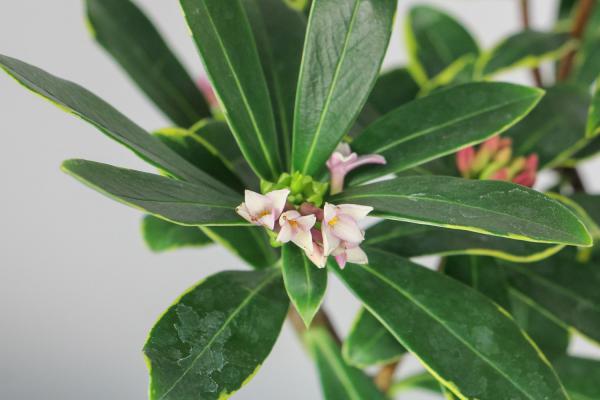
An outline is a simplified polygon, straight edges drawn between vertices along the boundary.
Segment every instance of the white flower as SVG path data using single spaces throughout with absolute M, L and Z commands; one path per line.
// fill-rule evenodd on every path
M 368 259 L 366 253 L 357 245 L 346 242 L 341 242 L 337 248 L 333 250 L 332 254 L 334 257 L 340 268 L 344 268 L 347 262 L 358 264 L 368 264 Z
M 319 268 L 324 268 L 327 261 L 327 257 L 324 253 L 323 247 L 322 245 L 323 239 L 322 235 L 320 231 L 316 229 L 311 230 L 313 245 L 313 250 L 311 253 L 305 252 L 310 261 L 314 264 Z
M 322 225 L 323 242 L 325 255 L 331 255 L 344 241 L 346 247 L 357 246 L 364 240 L 364 231 L 359 227 L 358 222 L 369 214 L 373 209 L 373 207 L 350 204 L 333 205 L 326 202 L 324 209 L 324 219 Z
M 263 226 L 271 230 L 275 228 L 275 223 L 282 213 L 285 207 L 288 196 L 290 192 L 287 188 L 270 192 L 264 195 L 248 190 L 245 191 L 245 202 L 236 208 L 236 212 L 246 220 L 256 225 Z
M 277 237 L 277 241 L 284 243 L 291 241 L 304 250 L 307 254 L 311 254 L 313 251 L 313 244 L 312 240 L 311 229 L 316 223 L 316 215 L 301 215 L 296 209 L 282 213 L 279 219 L 280 231 Z

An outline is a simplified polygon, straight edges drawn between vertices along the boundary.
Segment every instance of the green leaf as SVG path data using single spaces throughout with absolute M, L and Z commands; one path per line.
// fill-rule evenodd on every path
M 210 108 L 199 89 L 148 17 L 131 0 L 86 0 L 88 22 L 93 35 L 98 42 L 121 66 L 154 103 L 176 124 L 186 128 L 203 118 L 210 116 Z
M 560 203 L 534 190 L 508 182 L 468 180 L 442 176 L 414 176 L 398 178 L 349 189 L 331 199 L 335 203 L 349 203 L 375 207 L 372 215 L 388 219 L 469 231 L 527 241 L 545 243 L 569 244 L 585 246 L 592 246 L 592 240 L 585 226 L 573 213 Z
M 481 82 L 461 85 L 436 92 L 431 95 L 406 104 L 380 118 L 368 127 L 352 144 L 353 150 L 361 154 L 379 153 L 387 159 L 386 166 L 370 166 L 351 176 L 350 184 L 362 183 L 375 178 L 414 167 L 440 157 L 453 153 L 466 146 L 476 144 L 506 130 L 524 117 L 538 102 L 543 94 L 542 90 L 512 84 L 491 82 Z
M 281 0 L 244 0 L 247 14 L 252 27 L 273 105 L 279 136 L 280 151 L 283 157 L 286 168 L 291 157 L 293 118 L 298 77 L 301 62 L 306 26 L 306 18 L 302 13 L 291 8 Z
M 232 133 L 227 124 L 221 121 L 209 120 L 201 120 L 189 129 L 197 135 L 198 135 L 214 149 L 221 160 L 229 170 L 233 171 L 244 183 L 248 189 L 259 191 L 259 180 L 252 170 L 239 148 Z
M 575 58 L 574 69 L 569 80 L 586 85 L 590 85 L 597 79 L 600 68 L 600 33 L 597 33 L 585 39 Z
M 600 293 L 598 289 L 600 285 L 600 270 L 598 266 L 593 264 L 581 264 L 576 261 L 574 249 L 567 249 L 557 255 L 537 263 L 523 266 L 516 264 L 502 263 L 509 268 L 511 286 L 522 295 L 522 300 L 528 300 L 531 305 L 537 308 L 556 323 L 568 329 L 577 331 L 593 340 L 600 341 Z
M 504 270 L 497 265 L 494 258 L 488 257 L 464 256 L 455 256 L 446 258 L 443 265 L 444 272 L 448 275 L 462 282 L 483 294 L 506 310 L 510 308 L 508 289 L 508 281 Z
M 585 123 L 590 102 L 590 97 L 586 90 L 577 86 L 565 84 L 548 88 L 546 94 L 538 106 L 521 122 L 506 132 L 506 136 L 513 138 L 513 149 L 516 156 L 521 156 L 535 153 L 539 156 L 540 169 L 554 167 L 567 159 L 585 144 Z
M 194 182 L 227 193 L 232 193 L 231 189 L 196 168 L 154 137 L 149 134 L 107 103 L 79 85 L 56 77 L 36 67 L 6 56 L 0 55 L 0 67 L 25 87 L 47 99 L 62 109 L 79 117 L 93 125 L 106 135 L 129 148 L 146 161 L 176 177 L 184 180 Z
M 588 215 L 596 224 L 600 224 L 600 195 L 592 195 L 585 193 L 573 193 L 570 197 L 570 199 L 577 203 Z
M 467 54 L 477 55 L 479 51 L 478 46 L 471 34 L 457 21 L 449 15 L 437 9 L 427 6 L 416 6 L 410 10 L 406 25 L 406 34 L 411 62 L 410 68 L 418 82 L 423 85 L 427 80 L 436 76 L 458 59 Z
M 600 398 L 600 361 L 596 360 L 582 358 L 569 356 L 565 356 L 555 362 L 554 366 L 564 385 L 571 397 L 571 400 L 592 400 Z
M 598 197 L 582 193 L 581 195 L 568 197 L 552 192 L 548 192 L 546 195 L 562 203 L 574 213 L 585 225 L 593 238 L 600 238 L 600 228 L 598 225 L 598 218 L 592 218 L 588 213 L 586 208 L 581 206 L 573 197 L 577 197 L 581 202 L 586 204 L 587 209 L 588 208 L 598 216 L 598 207 L 594 201 L 599 199 Z
M 279 259 L 279 251 L 271 246 L 269 237 L 266 231 L 253 226 L 201 226 L 202 231 L 216 243 L 221 245 L 253 267 L 259 269 L 270 267 L 274 265 Z
M 207 236 L 198 228 L 178 225 L 150 215 L 143 218 L 142 225 L 142 234 L 145 241 L 149 248 L 155 252 L 161 252 L 186 247 L 201 247 L 212 243 L 212 240 Z
M 452 230 L 430 226 L 397 221 L 383 221 L 370 228 L 366 232 L 366 244 L 407 258 L 430 255 L 440 255 L 444 256 L 465 254 L 470 255 L 491 256 L 516 262 L 533 262 L 551 256 L 564 247 L 560 245 L 551 245 L 520 241 L 479 234 L 473 232 Z
M 549 360 L 553 361 L 555 359 L 566 354 L 570 338 L 569 332 L 562 326 L 557 324 L 551 319 L 547 317 L 543 311 L 540 311 L 539 307 L 532 305 L 530 301 L 513 289 L 509 289 L 509 293 L 511 304 L 511 314 L 516 322 L 532 339 Z
M 600 135 L 600 79 L 596 83 L 592 100 L 588 113 L 587 125 L 586 130 L 586 138 L 592 138 Z
M 319 309 L 324 297 L 327 286 L 327 270 L 316 267 L 305 255 L 303 251 L 297 246 L 291 243 L 283 246 L 282 255 L 282 269 L 285 286 L 288 294 L 293 304 L 307 327 L 310 326 L 312 320 Z
M 266 80 L 253 34 L 245 11 L 240 0 L 225 1 L 219 0 L 179 0 L 211 81 L 225 112 L 225 116 L 238 143 L 242 152 L 257 175 L 264 179 L 275 180 L 282 171 L 278 151 L 277 135 L 273 110 Z
M 558 59 L 573 48 L 574 44 L 569 33 L 559 32 L 543 32 L 530 30 L 526 30 L 510 36 L 497 45 L 494 49 L 480 59 L 478 67 L 480 76 L 487 77 L 501 73 L 514 68 L 529 68 L 538 66 L 544 61 Z
M 567 166 L 575 166 L 580 163 L 588 160 L 594 157 L 600 153 L 600 137 L 595 137 L 585 144 L 585 146 L 574 154 L 567 160 L 563 164 Z
M 385 396 L 378 391 L 371 379 L 360 370 L 347 365 L 344 361 L 337 345 L 328 333 L 322 328 L 317 328 L 309 331 L 306 335 L 306 340 L 315 358 L 319 372 L 324 398 L 326 400 L 385 400 Z
M 184 225 L 247 225 L 235 212 L 235 207 L 241 203 L 241 197 L 220 193 L 207 187 L 179 181 L 153 174 L 120 168 L 100 163 L 83 160 L 68 160 L 63 163 L 62 168 L 66 172 L 90 187 L 122 203 L 169 221 Z
M 358 314 L 350 331 L 346 339 L 343 344 L 342 354 L 347 363 L 360 368 L 364 368 L 375 365 L 384 365 L 398 360 L 407 352 L 394 336 L 377 319 L 364 309 L 361 309 Z
M 420 88 L 410 73 L 407 68 L 397 68 L 383 73 L 378 77 L 371 93 L 352 130 L 349 134 L 353 137 L 363 132 L 366 127 L 383 115 L 402 105 L 415 99 L 419 92 Z
M 292 159 L 293 170 L 309 175 L 316 175 L 324 168 L 325 163 L 344 135 L 348 133 L 357 116 L 367 99 L 369 92 L 374 84 L 389 42 L 397 0 L 315 0 L 312 7 L 308 25 L 299 80 L 294 117 Z
M 363 303 L 367 309 L 385 325 L 407 350 L 415 354 L 428 370 L 446 387 L 460 398 L 499 399 L 568 399 L 548 362 L 504 311 L 478 292 L 463 285 L 448 277 L 412 263 L 407 260 L 379 250 L 368 249 L 369 265 L 348 264 L 344 270 L 336 270 L 338 275 Z M 473 371 L 477 371 L 477 379 L 473 379 Z
M 431 374 L 427 372 L 419 373 L 407 377 L 399 381 L 394 383 L 389 390 L 388 395 L 395 396 L 406 391 L 417 389 L 423 389 L 432 392 L 437 393 L 441 393 L 441 388 L 438 382 Z
M 178 128 L 165 128 L 155 132 L 154 135 L 166 145 L 176 152 L 182 157 L 195 166 L 236 191 L 241 192 L 244 186 L 241 181 L 235 174 L 229 162 L 220 154 L 218 150 L 202 137 L 201 132 L 194 132 L 186 129 Z
M 251 379 L 270 352 L 278 336 L 288 310 L 288 303 L 279 271 L 274 268 L 262 271 L 244 272 L 234 271 L 222 272 L 212 276 L 187 292 L 170 307 L 152 329 L 144 348 L 150 371 L 150 383 L 149 396 L 151 400 L 226 399 Z

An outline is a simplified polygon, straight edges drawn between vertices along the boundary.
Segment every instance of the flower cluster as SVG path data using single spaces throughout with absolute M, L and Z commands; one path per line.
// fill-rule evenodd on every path
M 276 240 L 281 243 L 291 242 L 303 249 L 310 260 L 319 267 L 323 268 L 329 255 L 333 255 L 341 268 L 348 262 L 363 264 L 367 262 L 367 255 L 358 247 L 364 239 L 364 231 L 360 228 L 358 223 L 372 211 L 372 207 L 349 204 L 334 205 L 326 202 L 323 209 L 309 203 L 303 203 L 298 209 L 288 201 L 290 189 L 282 189 L 269 192 L 263 195 L 249 190 L 245 190 L 245 201 L 236 210 L 238 214 L 248 221 L 256 225 L 262 226 L 277 234 Z
M 509 138 L 502 138 L 495 136 L 484 142 L 476 151 L 474 147 L 468 147 L 463 149 L 456 153 L 456 163 L 459 171 L 463 177 L 471 179 L 486 179 L 510 181 L 524 186 L 533 187 L 536 180 L 538 165 L 538 158 L 536 154 L 532 154 L 527 157 L 512 158 L 512 140 Z
M 336 204 L 326 203 L 321 207 L 328 185 L 296 172 L 292 174 L 283 173 L 277 182 L 261 182 L 261 189 L 265 195 L 248 190 L 245 191 L 245 200 L 235 211 L 250 223 L 262 226 L 270 231 L 278 244 L 291 242 L 303 249 L 308 258 L 319 268 L 325 268 L 328 256 L 333 256 L 340 267 L 344 268 L 347 262 L 358 264 L 368 263 L 367 255 L 360 247 L 365 235 L 359 224 L 374 208 L 352 204 Z M 367 164 L 385 164 L 385 159 L 377 155 L 359 156 L 351 151 L 347 144 L 341 144 L 327 162 L 331 178 L 331 194 L 342 192 L 345 174 L 359 166 Z

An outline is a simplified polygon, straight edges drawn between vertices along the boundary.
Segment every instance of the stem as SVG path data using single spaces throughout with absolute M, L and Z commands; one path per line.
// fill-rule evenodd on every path
M 374 378 L 374 382 L 381 392 L 387 393 L 392 385 L 394 376 L 396 371 L 400 365 L 402 359 L 401 359 L 393 363 L 388 364 L 382 367 L 380 371 L 378 372 Z
M 529 0 L 520 0 L 520 4 L 522 25 L 525 30 L 530 29 L 530 15 Z M 543 87 L 543 82 L 541 74 L 539 67 L 532 67 L 531 71 L 536 87 Z
M 558 172 L 569 182 L 574 192 L 586 192 L 585 185 L 578 171 L 575 167 L 562 167 L 558 168 Z
M 572 37 L 577 40 L 581 39 L 593 8 L 595 4 L 595 0 L 580 0 L 576 13 L 571 32 Z M 558 80 L 563 81 L 567 79 L 571 72 L 574 61 L 577 51 L 577 49 L 573 49 L 561 60 L 558 75 Z

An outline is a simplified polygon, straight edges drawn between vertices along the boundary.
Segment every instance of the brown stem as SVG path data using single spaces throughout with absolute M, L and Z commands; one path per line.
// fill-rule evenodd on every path
M 558 168 L 558 172 L 570 183 L 574 192 L 585 192 L 586 190 L 585 185 L 577 169 L 573 167 L 562 167 Z
M 322 306 L 313 319 L 310 327 L 321 327 L 327 330 L 338 345 L 341 345 L 341 340 L 327 313 Z M 297 333 L 301 340 L 307 329 L 302 319 L 295 308 L 292 305 L 288 313 L 288 317 L 294 329 Z
M 385 365 L 377 374 L 374 379 L 375 384 L 379 388 L 382 393 L 387 393 L 389 390 L 393 382 L 393 378 L 397 369 L 402 361 L 400 360 L 396 361 L 396 362 Z
M 521 17 L 522 25 L 525 30 L 530 29 L 530 15 L 529 0 L 520 0 Z M 541 74 L 539 67 L 532 67 L 531 71 L 536 87 L 543 87 L 543 82 Z
M 571 32 L 571 36 L 575 39 L 580 40 L 583 34 L 596 0 L 580 0 L 575 16 Z M 567 79 L 571 72 L 574 60 L 578 49 L 570 50 L 561 61 L 559 66 L 558 79 L 559 81 L 563 81 Z

